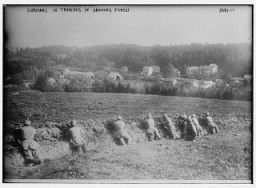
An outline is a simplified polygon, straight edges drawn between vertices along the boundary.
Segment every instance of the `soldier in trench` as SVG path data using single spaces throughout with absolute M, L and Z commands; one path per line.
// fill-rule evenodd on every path
M 175 128 L 173 121 L 166 115 L 168 114 L 164 114 L 163 117 L 163 122 L 164 120 L 163 125 L 166 130 L 167 128 L 168 133 L 172 139 L 178 139 L 178 135 Z
M 81 154 L 86 152 L 86 143 L 84 139 L 82 137 L 82 131 L 79 125 L 75 119 L 71 121 L 69 125 L 70 126 L 69 128 L 68 135 L 72 151 L 74 153 L 79 152 L 77 153 Z
M 19 135 L 18 142 L 20 145 L 25 157 L 25 161 L 29 168 L 36 164 L 40 164 L 40 165 L 44 164 L 44 162 L 42 158 L 40 153 L 42 148 L 41 147 L 34 139 L 36 133 L 36 129 L 33 127 L 32 126 L 31 122 L 28 118 L 24 121 L 24 125 L 19 128 Z
M 177 113 L 178 117 L 178 125 L 181 131 L 181 138 L 185 140 L 195 140 L 197 136 L 197 132 L 196 127 L 193 122 L 191 117 L 190 116 L 188 117 L 185 113 L 183 116 L 178 114 Z
M 185 135 L 184 139 L 188 140 L 192 140 L 192 141 L 196 139 L 197 137 L 197 130 L 195 125 L 192 120 L 191 116 L 188 116 L 186 121 L 187 121 L 185 129 Z
M 200 124 L 199 123 L 197 118 L 195 114 L 193 114 L 192 117 L 192 121 L 194 124 L 196 128 L 197 132 L 197 137 L 199 137 L 203 136 L 203 130 Z
M 208 127 L 211 134 L 219 133 L 219 131 L 218 126 L 214 123 L 213 119 L 210 115 L 208 111 L 203 118 L 203 119 L 205 122 L 207 126 Z
M 127 145 L 125 144 L 129 145 L 131 141 L 131 137 L 130 136 L 125 129 L 125 124 L 121 116 L 118 116 L 112 123 L 114 130 L 113 136 L 120 141 L 121 145 Z
M 155 138 L 160 139 L 161 139 L 161 136 L 159 132 L 155 127 L 155 123 L 153 118 L 151 114 L 149 113 L 145 119 L 144 118 L 144 123 L 146 130 L 147 135 L 150 142 L 151 141 L 155 139 Z

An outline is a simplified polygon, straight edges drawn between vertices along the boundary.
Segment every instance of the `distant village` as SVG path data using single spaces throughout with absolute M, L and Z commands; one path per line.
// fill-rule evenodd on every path
M 186 68 L 186 74 L 182 76 L 178 69 L 174 67 L 170 69 L 170 76 L 163 77 L 159 66 L 144 66 L 140 73 L 134 73 L 129 71 L 128 67 L 114 68 L 110 62 L 110 66 L 104 68 L 100 71 L 96 71 L 96 72 L 72 70 L 72 68 L 66 68 L 57 72 L 53 77 L 48 77 L 48 83 L 53 86 L 57 84 L 65 85 L 70 84 L 70 79 L 86 79 L 92 83 L 97 80 L 107 80 L 115 85 L 120 84 L 123 86 L 129 85 L 129 88 L 135 89 L 136 93 L 147 93 L 147 88 L 151 88 L 156 84 L 163 86 L 168 89 L 175 89 L 175 94 L 177 95 L 181 94 L 184 96 L 197 96 L 196 93 L 203 93 L 203 96 L 222 95 L 225 93 L 232 93 L 233 97 L 238 99 L 244 96 L 246 92 L 249 96 L 251 92 L 252 75 L 244 75 L 244 77 L 232 77 L 228 82 L 218 78 L 219 69 L 217 64 L 211 64 L 207 66 L 192 66 Z M 30 80 L 23 81 L 28 88 L 31 83 Z M 147 94 L 156 94 L 150 92 Z M 202 97 L 201 95 L 197 97 Z

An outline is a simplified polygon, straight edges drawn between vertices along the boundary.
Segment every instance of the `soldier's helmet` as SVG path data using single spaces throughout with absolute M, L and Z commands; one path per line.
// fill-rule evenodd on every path
M 31 126 L 31 122 L 28 118 L 24 121 L 24 125 L 27 126 Z
M 146 118 L 149 119 L 149 118 L 153 118 L 151 114 L 149 113 Z
M 205 115 L 208 116 L 210 115 L 209 112 L 206 112 Z
M 77 122 L 74 118 L 70 123 L 71 126 L 76 126 L 77 124 Z
M 121 116 L 117 116 L 116 121 L 118 120 L 122 120 L 122 117 Z

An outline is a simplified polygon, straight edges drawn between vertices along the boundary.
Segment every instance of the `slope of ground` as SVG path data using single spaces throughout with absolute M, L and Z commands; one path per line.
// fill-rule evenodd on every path
M 44 158 L 50 159 L 44 166 L 40 166 L 29 169 L 23 166 L 23 160 L 16 149 L 5 147 L 5 178 L 26 179 L 124 179 L 133 179 L 152 180 L 156 179 L 175 180 L 183 179 L 206 180 L 233 180 L 251 180 L 251 102 L 213 100 L 193 98 L 122 94 L 78 93 L 51 93 L 31 92 L 27 91 L 14 95 L 8 93 L 5 97 L 5 137 L 9 135 L 10 121 L 21 122 L 24 116 L 29 116 L 37 130 L 37 139 L 44 149 Z M 221 130 L 220 134 L 205 136 L 196 142 L 169 140 L 160 127 L 161 116 L 164 112 L 173 118 L 176 113 L 199 113 L 210 112 Z M 62 135 L 65 129 L 65 124 L 70 121 L 73 117 L 77 118 L 87 132 L 88 144 L 88 153 L 81 155 L 71 155 L 67 141 Z M 131 145 L 123 147 L 118 145 L 113 139 L 107 125 L 107 121 L 117 115 L 122 115 L 127 125 L 127 129 L 133 140 Z M 148 142 L 144 131 L 140 126 L 140 122 L 149 111 L 153 116 L 164 139 L 158 141 Z M 9 143 L 7 137 L 5 143 Z

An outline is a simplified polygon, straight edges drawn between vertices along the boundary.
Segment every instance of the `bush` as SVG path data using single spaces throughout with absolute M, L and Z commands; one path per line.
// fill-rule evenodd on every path
M 96 80 L 92 85 L 92 91 L 95 92 L 105 92 L 105 87 L 103 82 L 98 80 Z
M 51 86 L 49 91 L 52 92 L 64 92 L 64 88 L 60 85 L 55 85 L 57 86 Z
M 90 92 L 93 88 L 93 80 L 92 80 L 88 78 L 72 78 L 70 81 L 70 83 L 65 85 L 65 91 L 70 92 Z
M 53 85 L 48 82 L 48 78 L 53 76 L 53 72 L 49 71 L 48 71 L 41 73 L 36 80 L 36 82 L 34 86 L 34 89 L 37 89 L 44 92 L 63 92 L 64 90 L 62 86 L 57 84 Z
M 44 74 L 40 74 L 38 77 L 34 86 L 34 88 L 39 90 L 42 91 L 47 92 L 51 90 L 51 86 L 48 82 L 47 77 L 48 79 L 47 75 L 43 73 Z

